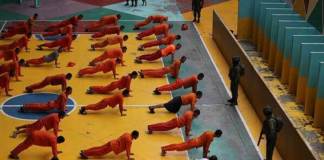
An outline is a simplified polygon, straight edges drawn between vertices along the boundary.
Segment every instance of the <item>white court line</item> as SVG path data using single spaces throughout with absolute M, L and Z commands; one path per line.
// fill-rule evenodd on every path
M 1 33 L 7 23 L 7 21 L 4 21 L 4 23 L 1 28 L 0 31 Z
M 34 20 L 37 22 L 60 22 L 65 19 L 61 19 L 63 20 Z M 89 19 L 85 20 L 81 20 L 81 22 L 86 22 L 99 21 L 99 19 Z M 125 22 L 130 21 L 137 22 L 142 21 L 145 19 L 139 20 L 128 20 L 120 19 L 122 20 L 118 20 L 122 22 L 127 21 Z M 25 20 L 6 20 L 4 21 L 13 22 L 18 22 L 27 21 Z M 176 21 L 167 21 L 170 22 L 191 22 L 193 21 L 185 20 L 180 20 Z M 1 23 L 3 20 L 0 21 Z
M 213 58 L 203 39 L 198 31 L 196 24 L 193 24 L 196 31 L 200 38 L 200 39 L 202 42 L 210 58 L 210 59 L 212 62 L 216 71 L 220 77 L 223 84 L 226 90 L 228 95 L 232 95 L 231 94 L 228 88 L 227 87 L 222 75 L 221 74 L 217 67 L 216 63 L 215 63 Z M 240 118 L 243 123 L 244 126 L 247 131 L 250 138 L 251 139 L 254 146 L 258 153 L 260 159 L 263 159 L 263 157 L 261 153 L 259 148 L 257 147 L 256 142 L 255 142 L 251 133 L 246 123 L 246 122 L 240 112 L 237 106 L 235 106 L 235 109 L 238 113 Z

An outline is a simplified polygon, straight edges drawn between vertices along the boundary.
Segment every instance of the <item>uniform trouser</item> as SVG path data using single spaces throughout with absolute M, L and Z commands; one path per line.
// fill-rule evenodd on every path
M 160 123 L 149 125 L 148 126 L 148 130 L 151 131 L 167 131 L 178 127 L 177 124 L 177 119 L 175 118 L 171 120 L 166 122 Z
M 139 0 L 131 0 L 131 2 L 132 4 L 130 5 L 135 6 L 133 5 L 137 6 L 137 1 Z M 126 0 L 126 4 L 129 4 L 129 0 Z
M 276 141 L 277 137 L 275 136 L 267 136 L 266 139 L 267 139 L 266 146 L 266 160 L 272 160 L 272 157 L 275 145 L 276 145 Z
M 143 48 L 147 48 L 155 46 L 158 46 L 163 44 L 163 41 L 161 40 L 156 40 L 152 41 L 145 43 L 141 46 L 143 46 Z
M 199 8 L 193 8 L 193 15 L 195 20 L 196 18 L 200 19 L 201 13 L 201 9 Z
M 112 148 L 109 141 L 107 144 L 100 146 L 91 148 L 83 151 L 83 154 L 86 156 L 102 156 L 112 151 Z
M 91 86 L 90 88 L 93 92 L 94 93 L 105 94 L 110 92 L 114 90 L 119 87 L 117 83 L 113 82 L 108 85 L 106 86 Z
M 45 56 L 42 56 L 44 57 L 33 59 L 27 60 L 26 63 L 28 64 L 39 65 L 44 63 L 45 61 Z
M 176 81 L 170 84 L 164 85 L 157 88 L 158 91 L 172 91 L 180 88 L 184 86 L 183 85 L 182 81 L 180 81 L 176 80 Z
M 137 37 L 142 38 L 155 34 L 155 33 L 154 29 L 149 29 L 144 31 L 140 33 L 139 33 Z
M 93 47 L 96 48 L 102 48 L 108 45 L 109 45 L 109 44 L 108 40 L 104 40 L 104 41 L 93 44 Z
M 166 74 L 170 72 L 168 68 L 166 67 L 159 69 L 153 69 L 141 70 L 141 72 L 145 75 L 143 76 L 150 77 L 160 78 L 162 77 Z
M 33 90 L 42 88 L 50 84 L 48 81 L 44 80 L 40 81 L 42 82 L 36 83 L 26 87 L 27 90 Z
M 45 112 L 53 109 L 56 107 L 52 103 L 54 102 L 49 102 L 47 103 L 33 103 L 25 104 L 24 103 L 23 108 L 25 111 L 38 112 Z
M 95 67 L 86 67 L 88 68 L 81 69 L 78 73 L 79 76 L 82 76 L 88 74 L 94 74 L 98 72 L 103 71 L 99 68 Z
M 198 147 L 195 141 L 191 140 L 189 140 L 189 141 L 178 144 L 172 144 L 165 146 L 162 147 L 162 150 L 167 151 L 172 151 L 176 150 L 177 151 L 181 151 L 188 150 L 192 148 Z
M 231 84 L 230 87 L 232 95 L 232 99 L 231 100 L 235 103 L 237 103 L 238 93 L 238 82 L 232 82 L 231 80 Z
M 16 156 L 20 153 L 28 148 L 32 145 L 32 139 L 28 137 L 13 150 L 11 152 L 12 155 Z
M 143 21 L 141 21 L 135 24 L 135 27 L 140 28 L 140 27 L 144 27 L 144 26 L 149 24 L 151 21 L 151 20 L 147 18 L 148 19 L 146 19 Z
M 162 57 L 161 52 L 160 51 L 156 51 L 155 53 L 143 55 L 138 57 L 138 59 L 143 60 L 149 61 L 153 61 L 158 59 Z
M 53 41 L 55 42 L 45 43 L 41 46 L 49 47 L 47 48 L 52 48 L 60 46 L 62 46 L 61 42 L 59 41 Z

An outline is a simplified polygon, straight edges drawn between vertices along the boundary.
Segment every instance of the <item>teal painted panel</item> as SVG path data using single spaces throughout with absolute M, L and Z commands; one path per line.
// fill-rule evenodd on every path
M 310 56 L 309 61 L 309 68 L 307 78 L 308 76 L 307 86 L 310 87 L 314 88 L 317 87 L 319 75 L 320 66 L 320 62 L 324 62 L 324 52 L 312 52 L 308 55 Z
M 283 14 L 285 10 L 286 12 L 284 13 L 288 14 L 292 14 L 294 13 L 292 9 L 290 8 L 288 8 L 288 4 L 286 3 L 261 3 L 260 8 L 258 13 L 257 11 L 257 16 L 256 16 L 258 20 L 257 22 L 258 26 L 262 28 L 263 31 L 264 29 L 265 21 L 266 21 L 265 16 L 266 12 L 265 14 L 266 8 L 274 8 L 283 9 L 282 14 Z
M 271 33 L 270 39 L 274 44 L 277 39 L 278 35 L 277 36 L 278 30 L 279 20 L 302 20 L 303 18 L 298 14 L 273 14 L 270 31 Z
M 284 44 L 284 49 L 283 54 L 284 58 L 291 58 L 292 44 L 292 36 L 295 35 L 318 35 L 319 33 L 315 28 L 311 26 L 307 23 L 304 23 L 307 25 L 304 25 L 309 27 L 304 28 L 306 27 L 286 27 L 285 37 Z
M 300 64 L 301 50 L 301 44 L 304 43 L 324 43 L 324 36 L 322 35 L 293 35 L 292 42 L 293 40 L 292 51 L 291 59 L 292 61 L 291 66 L 295 68 L 298 68 Z
M 310 53 L 313 52 L 324 52 L 324 43 L 302 43 L 301 46 L 301 52 L 299 69 L 299 75 L 303 77 L 307 77 L 309 69 L 309 65 Z
M 321 62 L 320 65 L 320 69 L 318 83 L 317 97 L 321 99 L 324 98 L 324 62 Z
M 257 22 L 258 16 L 257 16 L 260 9 L 261 2 L 266 3 L 266 2 L 269 3 L 282 3 L 282 1 L 280 0 L 254 0 L 253 5 L 254 6 L 253 9 L 252 17 L 255 21 L 256 22 Z M 245 3 L 245 1 L 240 1 L 240 3 L 243 2 L 241 3 Z
M 273 17 L 273 14 L 286 14 L 287 12 L 287 10 L 283 10 L 279 8 L 280 9 L 276 8 L 266 8 L 266 12 L 265 10 L 266 13 L 265 18 L 266 20 L 264 26 L 261 28 L 265 28 L 265 33 L 267 37 L 270 37 L 271 35 L 271 25 Z
M 239 6 L 238 11 L 239 19 L 242 18 L 252 18 L 253 16 L 254 0 L 245 0 L 243 1 L 239 1 Z

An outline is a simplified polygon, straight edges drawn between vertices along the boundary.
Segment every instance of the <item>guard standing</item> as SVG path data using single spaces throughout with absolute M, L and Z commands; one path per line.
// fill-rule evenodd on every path
M 231 81 L 230 87 L 232 95 L 232 98 L 227 101 L 231 103 L 232 106 L 239 104 L 237 103 L 238 93 L 238 89 L 239 85 L 240 77 L 244 75 L 244 68 L 240 63 L 240 57 L 233 57 L 232 60 L 232 65 L 229 72 L 229 77 Z
M 195 22 L 199 23 L 200 21 L 201 10 L 203 6 L 204 2 L 204 0 L 192 0 L 192 7 L 194 19 L 193 22 Z M 197 19 L 198 17 L 198 21 Z

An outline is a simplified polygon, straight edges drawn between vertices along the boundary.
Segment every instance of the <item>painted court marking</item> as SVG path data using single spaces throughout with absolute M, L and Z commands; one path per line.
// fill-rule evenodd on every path
M 202 42 L 210 58 L 210 59 L 212 62 L 216 71 L 220 77 L 223 84 L 227 92 L 228 97 L 230 94 L 231 96 L 229 89 L 227 87 L 222 75 L 221 76 L 220 72 L 217 67 L 215 62 L 214 61 L 213 57 L 212 57 L 210 52 L 206 45 L 198 31 L 196 24 L 194 23 L 193 25 L 200 38 L 200 39 Z M 254 146 L 258 153 L 260 159 L 263 159 L 263 157 L 253 138 L 253 137 L 247 125 L 245 119 L 244 121 L 243 117 L 240 112 L 237 106 L 235 106 L 235 109 L 239 115 L 240 118 L 243 123 L 244 126 Z

